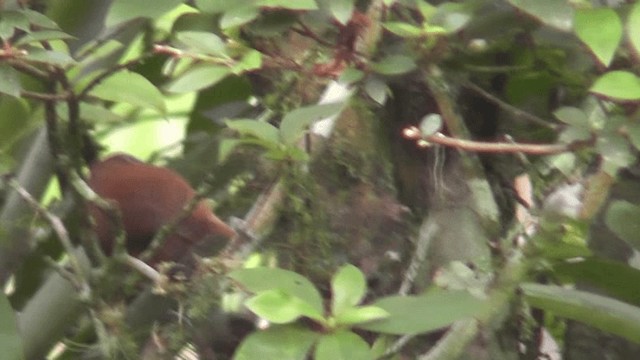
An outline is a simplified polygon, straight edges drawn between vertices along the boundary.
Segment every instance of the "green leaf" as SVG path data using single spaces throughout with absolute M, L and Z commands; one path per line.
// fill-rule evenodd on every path
M 607 210 L 605 218 L 605 223 L 610 230 L 637 250 L 640 250 L 640 206 L 631 203 L 623 200 L 618 200 L 613 202 L 612 202 Z
M 339 82 L 343 83 L 350 84 L 357 82 L 364 78 L 364 72 L 360 70 L 353 68 L 348 68 L 343 71 L 341 75 L 340 74 Z
M 243 142 L 241 140 L 233 139 L 222 139 L 220 142 L 219 146 L 218 155 L 218 161 L 219 163 L 223 163 L 228 157 L 235 148 Z
M 18 29 L 26 32 L 30 32 L 29 22 L 28 18 L 20 11 L 6 10 L 8 11 L 0 11 L 0 39 L 6 40 L 13 36 L 16 29 Z
M 183 93 L 201 90 L 217 83 L 231 73 L 231 70 L 227 67 L 217 65 L 201 64 L 202 65 L 197 65 L 186 71 L 168 84 L 166 90 L 173 93 Z
M 458 320 L 478 315 L 488 310 L 488 303 L 475 297 L 464 291 L 430 291 L 423 295 L 417 296 L 392 296 L 383 298 L 372 304 L 385 310 L 390 314 L 387 318 L 364 324 L 359 324 L 355 326 L 366 330 L 389 334 L 404 335 L 423 333 L 436 330 L 447 326 Z
M 627 20 L 627 36 L 631 45 L 632 49 L 634 49 L 637 57 L 640 57 L 640 2 L 636 2 L 631 11 Z
M 262 64 L 262 53 L 254 49 L 250 49 L 250 50 L 244 53 L 242 57 L 233 67 L 232 71 L 237 74 L 240 74 L 247 71 L 250 71 L 261 68 Z
M 338 314 L 335 316 L 335 320 L 338 325 L 349 325 L 349 326 L 387 318 L 390 314 L 382 308 L 375 306 L 363 306 L 361 307 L 351 307 L 344 309 Z
M 635 122 L 628 125 L 627 130 L 631 144 L 637 149 L 635 150 L 640 150 L 640 123 L 636 122 Z
M 258 2 L 259 6 L 275 8 L 283 8 L 293 10 L 314 10 L 318 9 L 316 2 L 313 0 L 298 0 L 294 1 L 288 0 L 259 0 Z
M 41 30 L 43 31 L 38 31 L 27 34 L 14 43 L 14 46 L 23 46 L 23 45 L 41 41 L 60 40 L 74 39 L 76 38 L 64 32 L 56 30 Z
M 238 282 L 249 291 L 256 293 L 268 290 L 278 289 L 285 293 L 298 298 L 310 305 L 318 313 L 323 313 L 322 299 L 319 292 L 313 284 L 306 278 L 301 275 L 291 271 L 276 268 L 256 267 L 258 268 L 236 270 L 230 273 L 229 277 Z
M 21 338 L 20 334 L 18 330 L 16 321 L 15 314 L 4 292 L 0 292 L 0 319 L 3 319 L 0 322 L 0 349 L 2 349 L 2 358 L 10 360 L 20 360 L 24 359 L 24 355 L 22 347 Z
M 553 266 L 553 272 L 562 282 L 571 284 L 580 283 L 595 287 L 599 290 L 618 299 L 636 306 L 640 306 L 640 270 L 624 263 L 600 258 L 591 257 L 580 261 L 562 262 Z
M 220 21 L 220 25 L 221 29 L 226 29 L 240 26 L 250 22 L 257 18 L 259 14 L 259 9 L 253 4 L 247 4 L 249 5 L 234 8 L 224 13 Z
M 322 336 L 319 340 L 315 350 L 315 360 L 371 360 L 369 345 L 360 336 L 350 331 L 343 330 Z
M 589 127 L 589 122 L 586 114 L 580 109 L 575 107 L 570 107 L 566 106 L 560 108 L 553 112 L 553 115 L 559 120 L 566 124 L 576 126 Z
M 623 28 L 622 23 L 619 17 L 612 8 L 604 8 L 586 9 L 578 9 L 575 15 L 574 26 L 576 34 L 589 48 L 603 66 L 608 67 L 622 38 L 623 32 Z
M 364 276 L 358 268 L 349 264 L 340 268 L 333 278 L 331 283 L 332 293 L 332 314 L 335 316 L 339 316 L 342 312 L 359 304 L 366 294 L 366 281 Z
M 608 332 L 618 335 L 636 343 L 640 343 L 640 308 L 632 306 L 623 302 L 607 297 L 582 291 L 564 288 L 556 286 L 549 286 L 530 283 L 521 285 L 522 290 L 528 303 L 534 307 L 555 313 L 555 315 L 579 321 Z
M 620 135 L 614 133 L 612 134 L 604 134 L 596 139 L 596 148 L 603 161 L 603 170 L 614 177 L 619 169 L 628 167 L 636 161 L 635 155 L 632 152 L 628 142 Z
M 425 35 L 422 28 L 415 26 L 405 22 L 388 22 L 384 24 L 383 23 L 383 27 L 392 33 L 401 37 L 406 38 L 417 38 Z
M 278 129 L 272 125 L 266 122 L 249 119 L 235 119 L 233 120 L 226 120 L 225 123 L 228 127 L 244 135 L 249 135 L 275 144 L 279 144 L 279 136 Z
M 283 119 L 280 125 L 280 138 L 285 145 L 294 145 L 303 134 L 306 128 L 315 122 L 338 114 L 341 110 L 343 106 L 343 103 L 330 103 L 328 104 L 315 105 L 296 109 L 286 114 Z
M 316 311 L 311 305 L 292 295 L 281 290 L 275 290 L 269 290 L 258 293 L 257 295 L 246 301 L 245 305 L 258 316 L 276 324 L 283 324 L 293 322 L 303 315 L 316 320 L 323 320 L 322 314 Z
M 351 19 L 354 8 L 354 0 L 329 0 L 329 10 L 332 16 L 341 24 L 346 25 L 349 21 Z
M 115 123 L 124 121 L 124 117 L 111 111 L 103 106 L 99 106 L 94 104 L 88 103 L 80 103 L 80 110 L 81 118 L 91 123 Z M 69 112 L 65 111 L 65 115 Z
M 233 357 L 234 360 L 253 360 L 257 359 L 264 360 L 305 360 L 309 351 L 319 335 L 305 327 L 293 325 L 276 326 L 269 327 L 267 330 L 254 332 L 243 341 L 238 348 Z
M 164 113 L 166 109 L 163 96 L 157 88 L 148 80 L 140 74 L 128 71 L 121 71 L 105 79 L 91 91 L 92 95 L 104 100 L 128 103 L 133 105 L 147 108 L 151 108 Z
M 424 116 L 420 123 L 419 129 L 423 136 L 430 136 L 441 130 L 442 126 L 442 117 L 438 114 L 432 113 Z
M 572 30 L 573 24 L 574 11 L 569 2 L 562 0 L 507 0 L 512 5 L 537 19 L 539 21 L 543 23 L 556 28 L 560 30 L 568 32 Z
M 606 73 L 596 80 L 594 84 L 589 90 L 597 95 L 601 95 L 612 100 L 624 101 L 633 100 L 640 100 L 640 78 L 631 72 L 623 71 L 612 71 Z
M 189 31 L 177 32 L 176 37 L 177 41 L 185 45 L 188 50 L 211 55 L 217 55 L 224 54 L 226 50 L 226 46 L 222 39 L 213 33 L 209 32 Z
M 374 76 L 367 79 L 364 85 L 364 89 L 367 95 L 373 100 L 380 105 L 384 105 L 391 91 L 385 82 L 378 77 Z
M 110 27 L 118 24 L 127 21 L 137 18 L 146 18 L 153 19 L 157 18 L 182 4 L 182 0 L 138 0 L 134 1 L 126 0 L 113 0 L 105 21 L 105 26 Z
M 40 49 L 41 48 L 32 48 L 28 50 L 28 54 L 23 58 L 30 61 L 58 66 L 64 66 L 74 64 L 75 60 L 69 55 L 60 51 Z
M 407 56 L 403 55 L 390 55 L 378 62 L 371 65 L 371 68 L 378 73 L 385 75 L 398 75 L 406 73 L 416 68 L 416 65 L 413 59 Z
M 16 70 L 9 66 L 4 64 L 0 64 L 0 93 L 6 94 L 15 97 L 19 97 L 22 90 L 20 81 L 19 76 Z

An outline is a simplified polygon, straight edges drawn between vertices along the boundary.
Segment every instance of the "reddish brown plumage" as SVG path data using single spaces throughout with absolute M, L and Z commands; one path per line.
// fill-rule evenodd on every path
M 90 165 L 89 185 L 97 194 L 106 199 L 115 201 L 120 208 L 124 230 L 126 234 L 128 251 L 135 256 L 141 253 L 149 244 L 152 238 L 161 227 L 178 217 L 187 203 L 195 196 L 194 190 L 180 175 L 169 169 L 146 164 L 129 155 L 117 154 Z M 176 261 L 183 257 L 194 243 L 217 236 L 229 238 L 235 235 L 234 230 L 214 215 L 210 209 L 204 202 L 200 202 L 189 216 L 178 224 L 175 231 L 167 236 L 162 247 L 154 253 L 150 262 L 154 264 L 163 261 Z M 105 251 L 110 254 L 113 246 L 114 228 L 103 210 L 90 203 L 89 210 L 95 222 L 95 231 Z

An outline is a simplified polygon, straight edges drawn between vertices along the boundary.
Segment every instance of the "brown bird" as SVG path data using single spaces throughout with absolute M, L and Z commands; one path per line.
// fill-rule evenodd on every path
M 180 216 L 187 203 L 195 196 L 195 192 L 183 177 L 169 169 L 147 164 L 129 155 L 123 154 L 115 154 L 101 161 L 97 161 L 90 166 L 89 186 L 101 197 L 115 202 L 119 207 L 126 236 L 126 248 L 131 255 L 138 256 L 149 244 L 158 230 Z M 217 217 L 202 200 L 187 217 L 178 224 L 174 231 L 167 235 L 162 246 L 153 254 L 149 263 L 153 265 L 163 261 L 178 261 L 185 255 L 192 245 L 200 241 L 223 237 L 230 238 L 236 235 L 234 230 Z M 89 211 L 95 222 L 95 231 L 105 252 L 111 255 L 115 234 L 115 227 L 105 212 L 94 204 L 89 204 Z

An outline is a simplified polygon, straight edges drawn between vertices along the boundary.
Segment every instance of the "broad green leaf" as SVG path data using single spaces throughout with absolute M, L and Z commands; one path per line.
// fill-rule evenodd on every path
M 56 30 L 41 30 L 43 31 L 38 31 L 27 34 L 14 43 L 15 46 L 22 46 L 26 44 L 43 41 L 73 39 L 76 38 L 64 32 Z
M 87 121 L 91 123 L 115 123 L 123 121 L 124 117 L 111 111 L 103 106 L 99 106 L 94 104 L 88 103 L 80 103 L 80 112 L 82 119 Z
M 223 163 L 228 157 L 235 148 L 242 143 L 242 141 L 237 139 L 228 139 L 224 138 L 220 142 L 218 153 L 218 161 L 219 163 Z
M 16 70 L 9 66 L 4 64 L 0 64 L 0 93 L 6 94 L 15 97 L 19 97 L 22 89 L 20 81 L 19 76 Z
M 594 9 L 578 9 L 575 15 L 574 26 L 577 35 L 590 49 L 599 61 L 603 65 L 608 67 L 622 38 L 623 32 L 623 28 L 621 20 L 614 10 L 610 8 L 596 8 Z
M 228 127 L 244 135 L 250 135 L 263 140 L 277 144 L 279 143 L 279 138 L 278 129 L 272 125 L 266 122 L 249 119 L 237 119 L 233 120 L 226 120 L 225 123 Z
M 364 89 L 367 95 L 373 100 L 380 105 L 384 105 L 391 91 L 385 82 L 379 78 L 374 76 L 367 79 L 364 85 Z
M 363 306 L 361 307 L 351 307 L 344 309 L 338 314 L 336 315 L 335 320 L 338 325 L 349 325 L 349 326 L 387 318 L 390 314 L 382 308 L 375 306 Z
M 9 360 L 20 360 L 24 359 L 24 354 L 22 349 L 21 336 L 18 330 L 16 321 L 15 314 L 6 296 L 3 292 L 0 292 L 0 319 L 3 319 L 0 322 L 0 349 L 2 349 L 2 358 Z
M 305 327 L 293 325 L 284 325 L 280 326 L 276 325 L 269 328 L 263 331 L 257 331 L 249 335 L 239 346 L 233 357 L 234 360 L 254 360 L 258 359 L 263 360 L 305 360 L 312 346 L 320 334 L 312 331 Z
M 222 39 L 213 33 L 209 32 L 189 31 L 184 31 L 176 33 L 176 39 L 181 43 L 185 45 L 187 49 L 205 54 L 216 55 L 224 54 L 226 50 L 226 46 Z
M 619 169 L 628 167 L 636 161 L 635 155 L 632 153 L 632 149 L 627 140 L 618 134 L 613 133 L 611 134 L 604 134 L 596 139 L 596 148 L 603 161 L 603 170 L 614 177 Z
M 229 277 L 238 282 L 249 291 L 256 293 L 268 290 L 278 289 L 289 295 L 296 297 L 309 304 L 317 313 L 323 313 L 323 308 L 322 299 L 319 292 L 313 284 L 306 278 L 301 275 L 291 271 L 276 268 L 256 267 L 258 268 L 236 270 L 230 273 Z
M 357 324 L 356 327 L 375 332 L 400 335 L 425 333 L 445 327 L 456 321 L 482 314 L 488 309 L 488 302 L 476 298 L 464 291 L 430 291 L 423 295 L 417 296 L 392 296 L 383 298 L 372 304 L 385 310 L 390 314 L 387 318 L 363 324 Z
M 282 324 L 289 323 L 296 320 L 302 316 L 306 316 L 312 319 L 319 320 L 323 319 L 322 314 L 316 311 L 311 305 L 292 295 L 276 289 L 277 290 L 269 290 L 258 293 L 257 295 L 246 301 L 245 305 L 253 312 L 260 317 L 276 324 Z
M 279 8 L 283 8 L 293 10 L 315 10 L 318 8 L 316 2 L 313 0 L 298 0 L 294 1 L 288 0 L 258 0 L 259 6 L 268 7 Z
M 258 17 L 259 13 L 259 9 L 253 4 L 249 4 L 241 7 L 234 8 L 224 13 L 220 21 L 220 26 L 222 29 L 226 29 L 243 25 L 252 21 Z
M 640 2 L 636 2 L 631 11 L 627 20 L 627 26 L 626 33 L 627 31 L 627 36 L 632 47 L 635 51 L 636 56 L 640 58 Z
M 75 63 L 75 60 L 69 55 L 60 51 L 40 49 L 41 48 L 33 48 L 28 50 L 28 54 L 24 58 L 34 62 L 49 64 L 57 66 L 64 66 L 69 65 Z
M 589 127 L 588 119 L 585 113 L 581 109 L 574 107 L 570 107 L 566 106 L 560 108 L 553 112 L 553 115 L 559 120 L 566 124 L 576 126 Z
M 385 75 L 398 75 L 406 73 L 416 68 L 416 65 L 413 59 L 407 56 L 403 55 L 390 55 L 376 63 L 371 64 L 371 68 L 378 73 Z
M 350 84 L 357 82 L 364 78 L 364 72 L 360 70 L 353 68 L 348 68 L 343 71 L 341 75 L 340 74 L 339 82 L 343 83 Z
M 605 259 L 592 257 L 584 259 L 580 261 L 562 262 L 553 266 L 553 273 L 563 282 L 587 284 L 605 292 L 605 293 L 625 302 L 638 306 L 640 306 L 640 270 L 624 263 Z
M 53 20 L 41 13 L 30 9 L 24 9 L 20 11 L 27 17 L 27 18 L 30 23 L 39 27 L 43 29 L 59 29 L 59 27 Z
M 462 30 L 471 19 L 471 13 L 469 7 L 462 4 L 458 4 L 450 2 L 445 2 L 439 6 L 430 23 L 425 29 L 429 33 L 433 34 L 444 33 L 454 33 Z
M 105 21 L 105 26 L 110 27 L 118 24 L 127 21 L 137 18 L 146 18 L 153 19 L 157 18 L 182 4 L 182 0 L 138 0 L 134 1 L 128 0 L 114 0 L 110 8 Z
M 612 202 L 607 210 L 605 218 L 605 223 L 610 230 L 637 250 L 640 250 L 640 206 L 623 200 L 619 200 Z
M 332 295 L 332 315 L 339 316 L 342 312 L 359 304 L 366 294 L 366 281 L 364 276 L 358 268 L 349 264 L 340 268 L 333 278 L 331 283 Z
M 558 316 L 576 320 L 608 332 L 618 335 L 636 343 L 640 343 L 640 308 L 611 298 L 587 292 L 559 287 L 528 283 L 520 286 L 528 303 L 534 307 L 549 311 Z
M 160 112 L 165 112 L 166 110 L 163 96 L 157 88 L 148 80 L 140 74 L 128 71 L 121 71 L 105 79 L 91 91 L 92 95 L 104 100 L 128 103 L 137 106 L 154 109 Z
M 315 355 L 314 360 L 371 360 L 369 345 L 358 335 L 350 331 L 345 330 L 341 330 L 336 332 L 322 336 L 319 340 L 315 350 Z
M 254 49 L 251 49 L 244 53 L 241 59 L 233 66 L 232 71 L 237 74 L 240 74 L 244 72 L 253 70 L 258 69 L 262 66 L 262 53 Z
M 431 113 L 423 117 L 420 123 L 419 129 L 423 136 L 430 136 L 441 130 L 442 126 L 442 118 L 439 114 Z
M 16 29 L 18 29 L 26 32 L 30 31 L 28 18 L 23 13 L 19 11 L 8 10 L 6 11 L 0 11 L 0 39 L 8 39 L 13 36 Z
M 201 90 L 217 83 L 232 72 L 228 67 L 216 65 L 202 64 L 201 65 L 197 65 L 186 71 L 168 84 L 166 90 L 173 93 L 183 93 Z
M 601 95 L 612 100 L 625 101 L 634 100 L 640 100 L 640 78 L 631 72 L 623 71 L 612 71 L 606 73 L 596 80 L 594 84 L 589 90 L 597 95 Z
M 280 125 L 280 139 L 287 145 L 294 145 L 298 139 L 302 136 L 306 128 L 315 122 L 338 114 L 341 110 L 343 106 L 343 103 L 330 103 L 328 104 L 315 105 L 296 109 L 286 114 L 283 119 Z
M 329 10 L 332 16 L 339 22 L 344 25 L 348 23 L 351 18 L 354 9 L 355 1 L 353 0 L 329 0 Z
M 415 38 L 420 37 L 425 35 L 423 29 L 405 22 L 388 22 L 384 24 L 383 23 L 383 27 L 392 33 L 401 37 L 408 38 Z
M 508 0 L 508 2 L 517 8 L 532 16 L 542 23 L 549 25 L 563 31 L 571 32 L 573 25 L 574 10 L 566 0 Z

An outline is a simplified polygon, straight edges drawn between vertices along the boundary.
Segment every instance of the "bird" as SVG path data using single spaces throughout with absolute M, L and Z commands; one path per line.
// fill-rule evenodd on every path
M 195 191 L 181 175 L 170 169 L 145 163 L 130 155 L 123 153 L 116 153 L 102 160 L 94 161 L 89 167 L 88 185 L 100 197 L 109 201 L 119 209 L 122 225 L 126 238 L 126 250 L 131 255 L 137 257 L 149 246 L 153 238 L 162 227 L 173 222 L 180 217 L 185 207 L 195 197 Z M 205 201 L 199 201 L 188 216 L 184 217 L 164 239 L 163 244 L 151 256 L 147 264 L 152 266 L 168 261 L 180 262 L 194 244 L 204 241 L 219 241 L 223 238 L 232 238 L 237 234 L 234 230 L 215 215 Z M 117 231 L 117 226 L 104 209 L 93 203 L 89 203 L 88 211 L 93 220 L 95 232 L 104 252 L 111 256 Z

